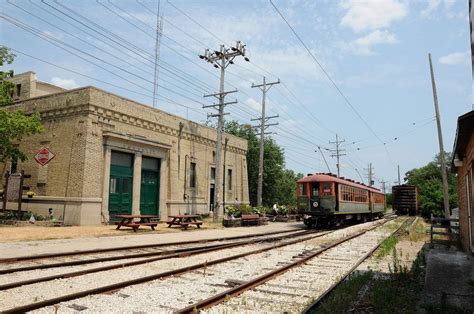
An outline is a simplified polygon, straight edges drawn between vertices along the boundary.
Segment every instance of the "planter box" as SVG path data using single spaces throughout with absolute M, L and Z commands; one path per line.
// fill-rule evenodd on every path
M 33 224 L 29 223 L 29 221 L 8 220 L 4 219 L 0 219 L 0 225 L 21 226 L 37 226 L 50 227 L 65 226 L 63 222 L 64 221 L 37 221 Z
M 223 226 L 226 227 L 240 227 L 241 225 L 241 219 L 239 218 L 235 218 L 233 219 L 224 219 L 223 222 Z

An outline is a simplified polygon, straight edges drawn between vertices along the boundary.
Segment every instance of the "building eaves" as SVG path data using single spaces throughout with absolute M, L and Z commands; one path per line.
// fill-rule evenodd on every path
M 453 148 L 452 160 L 451 162 L 454 170 L 455 166 L 455 160 L 462 160 L 465 156 L 466 150 L 468 143 L 469 139 L 470 139 L 474 132 L 474 110 L 471 111 L 459 117 L 458 118 L 456 135 Z

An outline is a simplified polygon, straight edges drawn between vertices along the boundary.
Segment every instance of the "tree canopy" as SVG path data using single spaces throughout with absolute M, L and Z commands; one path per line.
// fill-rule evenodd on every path
M 289 205 L 296 204 L 296 181 L 304 175 L 302 174 L 296 174 L 291 170 L 285 169 L 285 164 L 284 151 L 272 138 L 266 138 L 264 145 L 264 170 L 263 181 L 262 204 L 265 206 L 270 206 L 275 203 Z M 234 121 L 230 121 L 225 124 L 225 132 L 246 139 L 248 142 L 247 161 L 250 201 L 252 205 L 256 204 L 258 180 L 259 148 L 260 141 L 254 129 L 243 126 Z
M 406 174 L 405 180 L 409 184 L 417 186 L 419 194 L 419 207 L 423 216 L 429 217 L 432 213 L 436 216 L 444 217 L 444 209 L 442 183 L 440 158 L 438 153 L 435 157 L 433 161 L 422 167 L 410 170 Z M 448 161 L 447 165 L 448 187 L 449 185 L 450 209 L 457 207 L 457 182 L 456 175 L 451 172 L 451 166 Z M 451 153 L 444 153 L 447 161 L 451 160 Z
M 26 136 L 42 132 L 42 126 L 40 122 L 40 115 L 37 113 L 31 115 L 27 115 L 20 111 L 6 110 L 1 108 L 12 104 L 12 96 L 14 85 L 6 79 L 13 77 L 13 71 L 0 71 L 0 161 L 4 166 L 2 172 L 2 176 L 4 171 L 7 161 L 20 159 L 22 161 L 27 160 L 27 155 L 19 149 L 18 143 Z M 0 45 L 0 66 L 4 66 L 4 64 L 11 64 L 16 56 L 6 47 Z

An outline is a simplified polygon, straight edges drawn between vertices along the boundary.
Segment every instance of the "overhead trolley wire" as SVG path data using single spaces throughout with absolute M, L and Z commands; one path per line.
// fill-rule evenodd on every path
M 69 68 L 62 66 L 40 58 L 36 57 L 24 52 L 14 48 L 8 47 L 14 52 L 44 63 L 52 66 L 75 74 L 84 77 L 101 83 L 107 85 L 120 89 L 140 95 L 147 97 L 151 99 L 154 97 L 150 94 L 146 94 L 118 85 L 99 79 Z M 163 96 L 158 96 L 163 99 L 181 107 L 191 110 L 203 115 L 207 115 L 203 111 L 198 109 L 187 106 Z
M 313 60 L 319 67 L 340 95 L 349 106 L 359 118 L 366 126 L 377 138 L 382 144 L 383 141 L 372 128 L 362 116 L 345 95 L 329 74 L 318 60 L 307 46 L 305 43 L 279 10 L 272 0 L 269 0 L 270 3 L 288 26 L 306 50 Z
M 140 85 L 116 73 L 111 71 L 104 67 L 92 61 L 87 59 L 80 55 L 60 45 L 63 45 L 95 59 L 115 68 L 141 79 L 153 85 L 152 81 L 138 75 L 134 74 L 134 73 L 122 68 L 82 50 L 49 35 L 16 19 L 11 17 L 3 12 L 0 17 L 12 24 L 44 40 L 50 43 L 59 48 L 64 50 L 97 67 L 101 68 L 101 69 L 142 89 L 147 91 L 149 90 Z M 202 105 L 206 105 L 205 104 L 190 97 L 165 86 L 158 85 L 163 89 L 173 93 L 187 99 Z
M 61 10 L 42 0 L 41 0 L 44 4 L 87 28 L 127 50 L 131 52 L 154 65 L 154 56 L 148 52 L 103 27 L 77 12 L 58 2 L 59 1 L 53 1 L 58 5 L 62 7 L 69 12 L 73 14 L 95 27 L 90 26 L 71 15 Z M 180 77 L 184 80 L 191 84 L 199 85 L 203 86 L 205 91 L 209 92 L 205 83 L 193 77 L 187 73 L 162 60 L 160 63 L 162 63 L 181 74 L 179 75 L 159 64 L 159 67 L 173 75 Z M 185 78 L 182 76 L 188 76 L 193 78 L 195 82 Z M 98 30 L 97 29 L 103 30 L 102 32 Z M 131 47 L 135 49 L 135 50 L 129 48 Z

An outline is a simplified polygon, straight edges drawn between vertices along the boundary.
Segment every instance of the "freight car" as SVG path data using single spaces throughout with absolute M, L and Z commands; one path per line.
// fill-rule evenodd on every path
M 397 185 L 392 187 L 393 206 L 393 210 L 399 215 L 404 215 L 409 214 L 407 215 L 414 216 L 418 211 L 418 192 L 417 187 L 413 185 L 404 184 L 402 185 Z
M 385 209 L 385 195 L 379 190 L 373 187 L 369 187 L 362 183 L 340 177 L 330 173 L 319 173 L 315 174 L 310 174 L 297 181 L 297 191 L 298 213 L 308 227 L 315 226 L 339 225 L 345 221 L 351 219 L 359 221 L 366 221 L 374 218 L 383 216 Z

